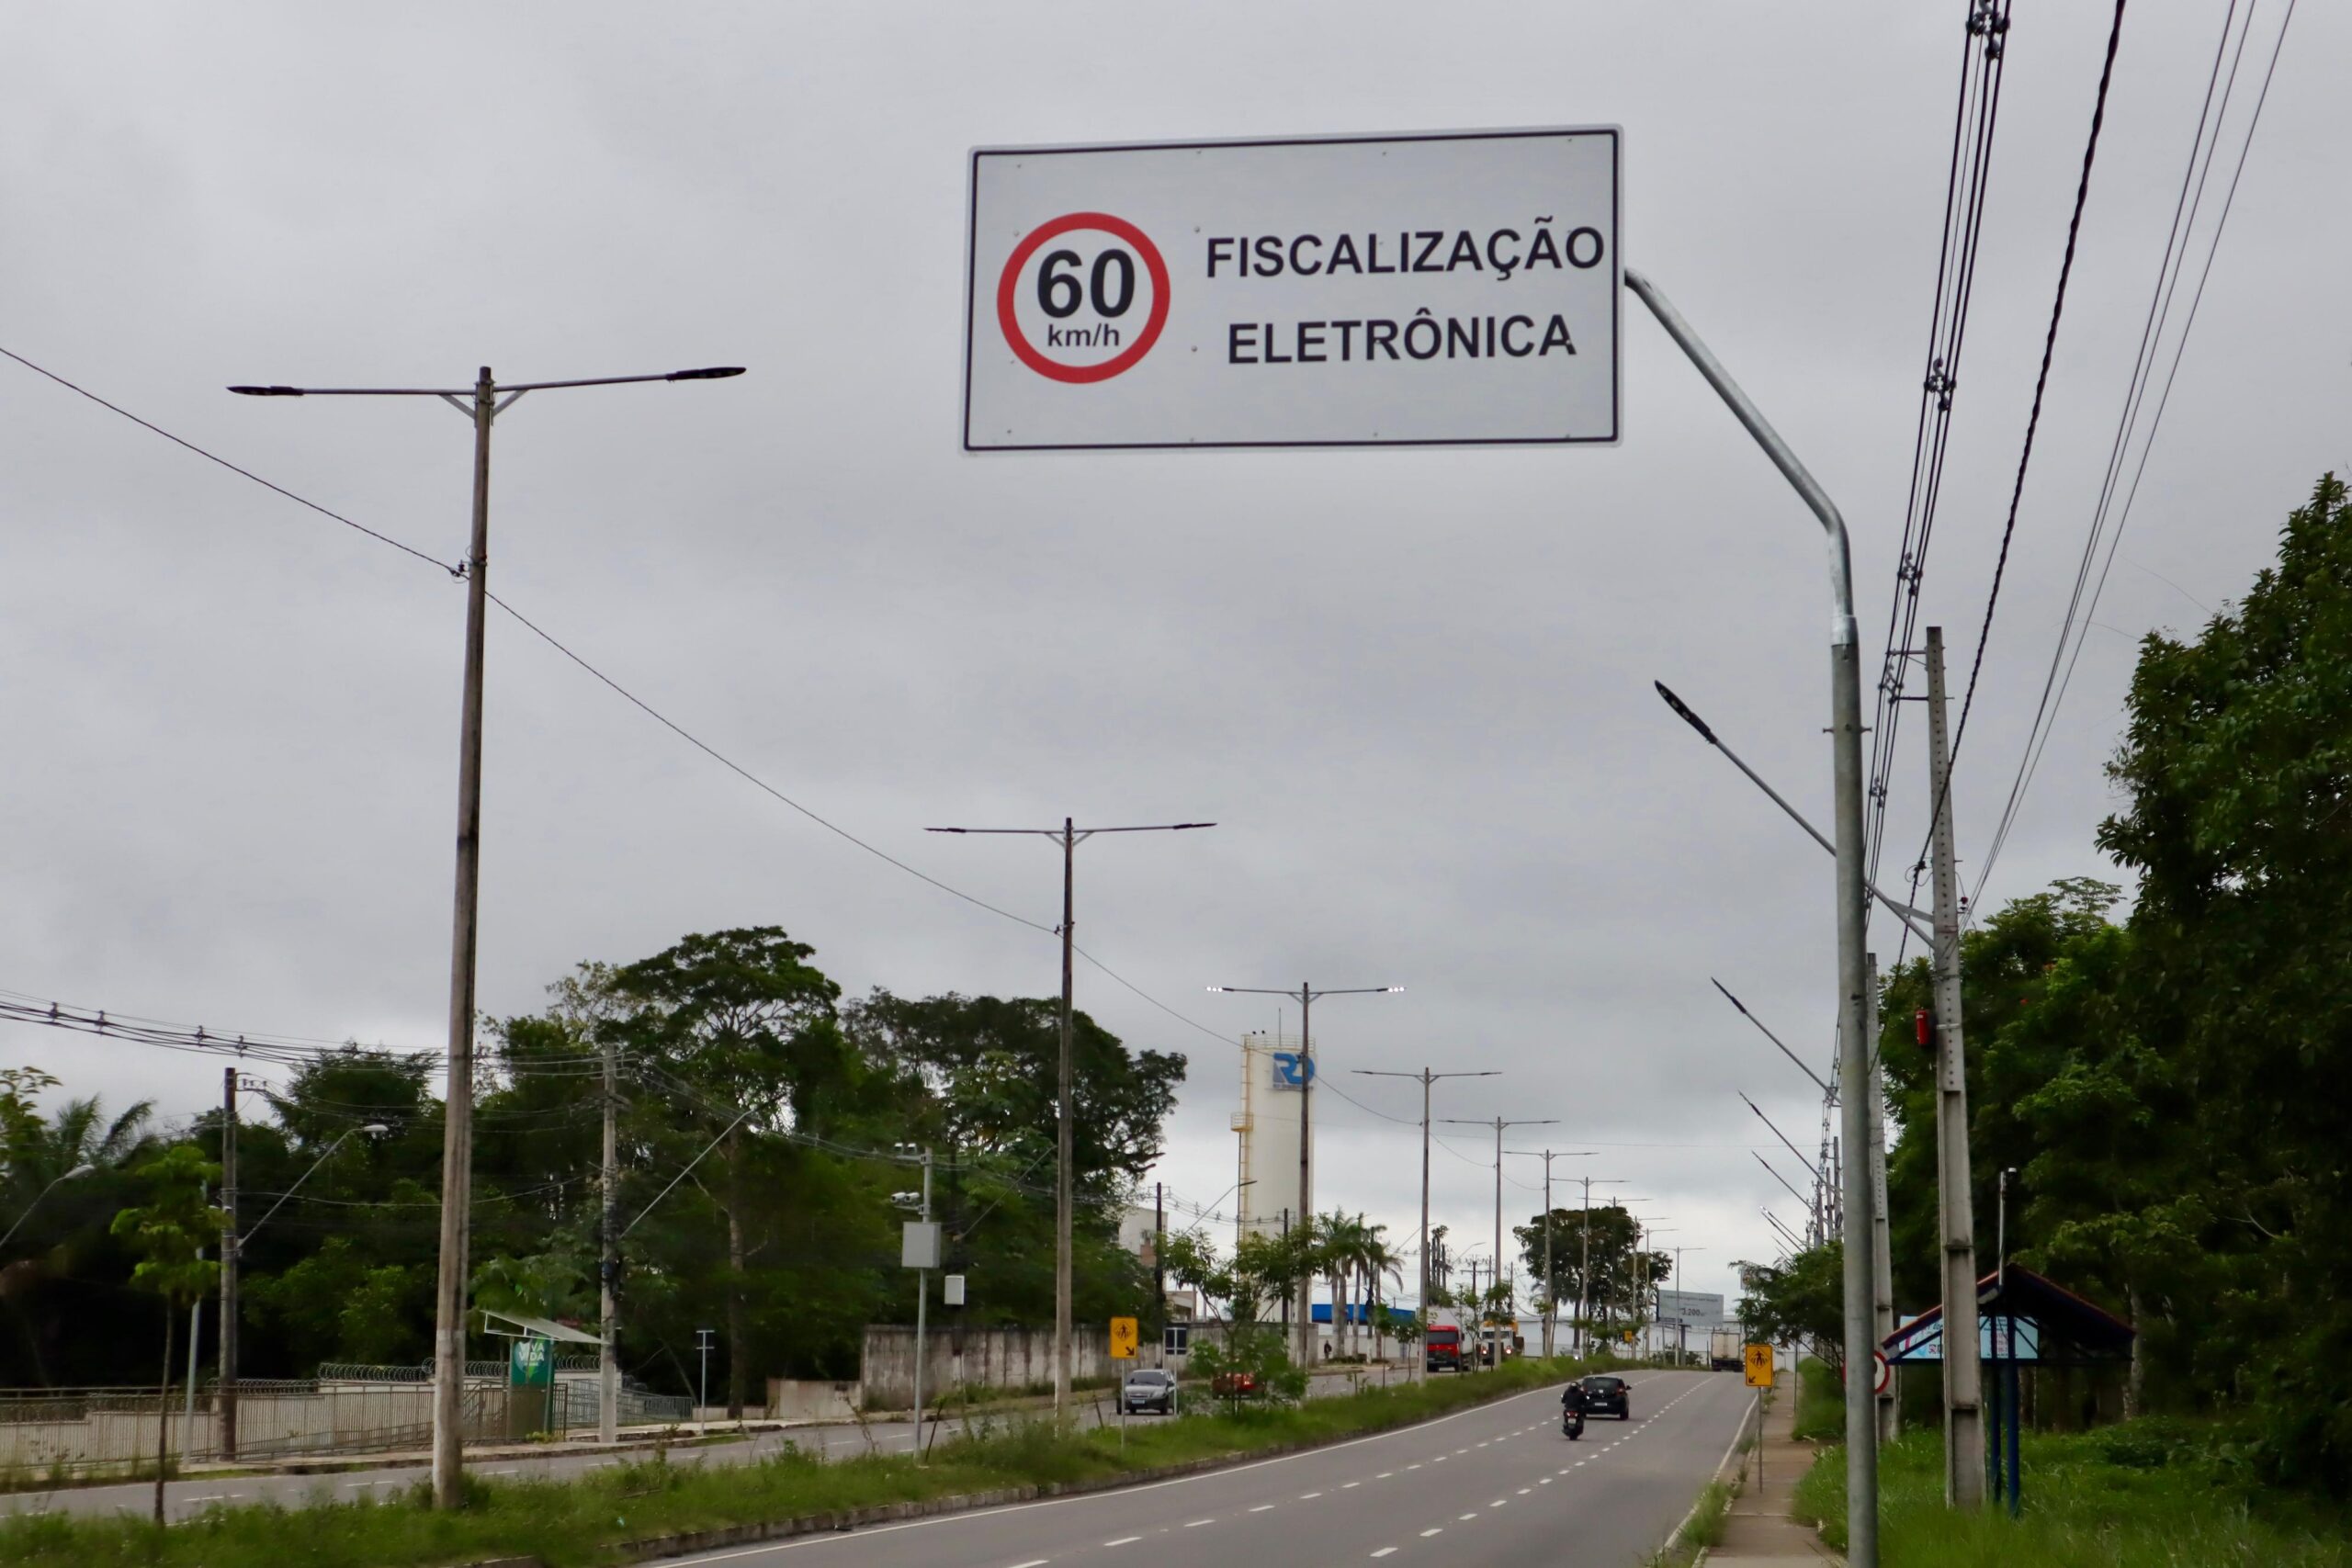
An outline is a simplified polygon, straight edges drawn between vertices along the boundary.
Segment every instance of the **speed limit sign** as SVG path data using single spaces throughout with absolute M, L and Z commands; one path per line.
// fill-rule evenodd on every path
M 967 254 L 963 447 L 971 452 L 1137 448 L 1609 444 L 1619 439 L 1619 132 L 1603 127 L 980 149 L 972 152 Z

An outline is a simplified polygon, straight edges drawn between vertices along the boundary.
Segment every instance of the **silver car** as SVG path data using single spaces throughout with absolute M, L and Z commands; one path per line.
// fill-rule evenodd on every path
M 1158 1369 L 1144 1369 L 1129 1373 L 1123 1385 L 1122 1398 L 1124 1408 L 1130 1413 L 1154 1412 L 1172 1416 L 1175 1408 L 1177 1382 L 1172 1373 Z

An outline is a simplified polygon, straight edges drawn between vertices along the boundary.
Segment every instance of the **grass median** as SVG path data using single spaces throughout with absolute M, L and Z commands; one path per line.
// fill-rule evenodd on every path
M 1944 1506 L 1940 1435 L 1917 1431 L 1881 1450 L 1881 1556 L 1883 1568 L 2172 1568 L 2178 1564 L 2258 1564 L 2262 1568 L 2352 1568 L 2352 1518 L 2322 1504 L 2258 1487 L 2236 1465 L 2225 1433 L 2207 1424 L 2150 1418 L 2082 1434 L 2026 1435 L 2022 1453 L 2024 1513 L 2018 1520 L 1993 1507 L 1964 1516 Z M 1797 1490 L 1792 1512 L 1817 1525 L 1832 1548 L 1844 1549 L 1845 1477 L 1842 1447 L 1826 1449 Z
M 1043 1420 L 977 1421 L 969 1437 L 940 1437 L 924 1466 L 905 1456 L 873 1455 L 830 1461 L 793 1450 L 740 1464 L 710 1465 L 660 1455 L 564 1481 L 470 1479 L 466 1508 L 436 1513 L 418 1487 L 382 1501 L 327 1501 L 329 1482 L 309 1506 L 217 1506 L 193 1520 L 160 1529 L 140 1520 L 19 1514 L 0 1521 L 0 1562 L 37 1568 L 87 1568 L 112 1563 L 175 1568 L 428 1568 L 508 1556 L 534 1556 L 552 1568 L 586 1568 L 626 1560 L 624 1543 L 672 1533 L 778 1520 L 1018 1486 L 1112 1480 L 1185 1461 L 1234 1458 L 1383 1431 L 1559 1381 L 1582 1369 L 1575 1361 L 1529 1359 L 1477 1375 L 1450 1376 L 1274 1408 L 1252 1408 L 1128 1423 L 1124 1449 L 1116 1427 L 1060 1434 Z

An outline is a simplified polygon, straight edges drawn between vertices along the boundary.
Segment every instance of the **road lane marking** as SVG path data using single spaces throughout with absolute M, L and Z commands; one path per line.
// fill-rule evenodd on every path
M 1383 1558 L 1395 1552 L 1398 1549 L 1392 1546 L 1377 1550 L 1369 1554 L 1374 1559 Z
M 1517 1495 L 1526 1495 L 1530 1494 L 1532 1488 L 1519 1488 Z
M 1458 1521 L 1467 1521 L 1475 1519 L 1477 1516 L 1474 1513 L 1464 1513 L 1458 1516 Z
M 1014 1566 L 1014 1568 L 1043 1568 L 1051 1560 L 1046 1559 L 1035 1559 Z
M 1396 1472 L 1379 1472 L 1374 1479 L 1385 1479 L 1392 1478 Z
M 1426 1539 L 1442 1533 L 1442 1527 L 1428 1529 L 1420 1532 L 1421 1538 Z
M 1113 1547 L 1134 1543 L 1141 1540 L 1140 1536 L 1131 1536 L 1115 1539 L 1102 1542 L 1104 1547 Z
M 1408 1470 L 1417 1470 L 1423 1467 L 1419 1461 L 1408 1465 L 1405 1468 Z
M 1275 1505 L 1268 1504 L 1254 1506 L 1249 1510 L 1253 1513 L 1268 1511 L 1273 1508 Z
M 1489 1508 L 1498 1508 L 1507 1505 L 1508 1499 L 1495 1499 L 1488 1506 Z
M 1546 1477 L 1539 1479 L 1539 1484 L 1551 1484 L 1553 1478 Z
M 1360 1486 L 1362 1482 L 1351 1482 L 1344 1483 L 1341 1489 L 1352 1489 Z
M 1215 1518 L 1202 1518 L 1187 1522 L 1184 1528 L 1198 1528 L 1215 1522 Z
M 1320 1490 L 1302 1495 L 1298 1500 L 1310 1500 L 1319 1497 L 1324 1495 Z

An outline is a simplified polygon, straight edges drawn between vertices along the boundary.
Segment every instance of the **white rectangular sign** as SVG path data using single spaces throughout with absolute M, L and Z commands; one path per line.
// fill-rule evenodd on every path
M 1620 131 L 1599 128 L 978 150 L 972 152 L 967 252 L 964 447 L 968 451 L 1119 448 L 1614 444 L 1620 435 Z

